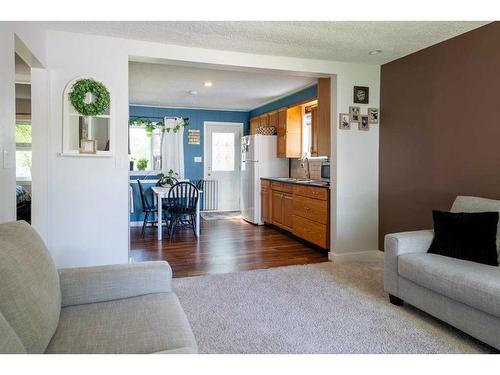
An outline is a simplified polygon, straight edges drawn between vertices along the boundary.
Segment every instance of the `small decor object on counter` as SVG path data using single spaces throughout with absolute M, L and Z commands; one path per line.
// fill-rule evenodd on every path
M 130 160 L 129 163 L 129 170 L 132 171 L 134 170 L 134 160 Z
M 82 139 L 80 142 L 80 147 L 79 152 L 82 154 L 96 154 L 97 148 L 97 141 L 95 140 L 88 140 Z
M 358 126 L 359 130 L 368 131 L 369 129 L 369 117 L 366 115 L 362 115 L 361 117 L 361 121 L 360 121 Z
M 361 113 L 360 107 L 350 106 L 349 109 L 350 122 L 359 122 L 359 118 Z
M 193 145 L 200 145 L 200 130 L 198 129 L 189 129 L 188 132 L 188 144 Z
M 147 159 L 143 158 L 137 160 L 137 167 L 139 171 L 143 171 L 146 170 L 147 166 L 149 161 Z
M 369 102 L 369 87 L 358 86 L 354 86 L 354 100 L 353 98 L 354 103 L 364 104 L 368 104 Z
M 258 133 L 256 134 L 267 135 L 274 135 L 276 134 L 276 130 L 275 127 L 259 127 L 256 132 Z
M 371 124 L 378 124 L 379 120 L 378 108 L 368 108 L 368 112 L 369 122 Z
M 343 113 L 339 114 L 339 129 L 347 130 L 351 129 L 350 116 L 349 114 L 341 114 Z
M 104 114 L 108 110 L 110 103 L 110 94 L 106 87 L 100 82 L 90 79 L 81 79 L 75 82 L 69 95 L 70 102 L 78 113 L 84 116 L 95 116 Z

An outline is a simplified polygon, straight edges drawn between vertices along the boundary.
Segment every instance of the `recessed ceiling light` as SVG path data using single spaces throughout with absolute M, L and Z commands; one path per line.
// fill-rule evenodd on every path
M 196 95 L 199 93 L 195 90 L 190 90 L 189 93 L 191 95 Z
M 205 87 L 212 87 L 212 82 L 210 81 L 205 81 L 204 84 Z
M 370 55 L 376 55 L 381 53 L 383 51 L 381 50 L 373 50 L 368 53 Z

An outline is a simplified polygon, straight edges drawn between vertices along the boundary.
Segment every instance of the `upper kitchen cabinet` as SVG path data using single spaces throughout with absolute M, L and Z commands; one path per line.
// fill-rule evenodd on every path
M 302 136 L 301 132 L 302 122 L 302 111 L 301 106 L 297 106 L 293 107 L 280 109 L 277 114 L 277 157 L 298 158 L 301 156 L 301 140 Z
M 313 113 L 313 131 L 312 140 L 313 148 L 316 141 L 315 155 L 311 156 L 330 156 L 331 144 L 331 82 L 330 78 L 318 78 L 318 93 L 317 100 L 318 98 L 317 115 L 317 123 L 314 125 L 314 116 L 316 115 Z M 315 126 L 318 131 L 314 132 L 314 126 Z
M 257 129 L 259 128 L 260 124 L 260 118 L 257 117 L 255 118 L 250 119 L 250 134 L 252 135 L 257 134 Z

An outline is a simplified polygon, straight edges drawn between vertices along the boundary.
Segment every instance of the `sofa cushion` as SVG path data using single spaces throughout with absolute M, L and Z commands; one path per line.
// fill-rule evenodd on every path
M 43 353 L 57 328 L 61 306 L 61 296 L 58 273 L 48 251 L 40 237 L 25 221 L 0 224 L 0 311 L 14 331 L 28 353 Z
M 435 235 L 428 251 L 430 253 L 476 262 L 493 266 L 498 266 L 496 243 L 497 226 L 499 219 L 499 212 L 462 213 L 453 213 L 449 212 L 433 211 L 434 231 Z
M 141 354 L 175 350 L 172 352 L 197 352 L 197 346 L 189 324 L 177 298 L 174 293 L 159 293 L 112 301 L 64 307 L 61 311 L 60 323 L 54 336 L 47 349 L 47 353 L 134 353 Z
M 490 266 L 478 263 L 427 253 L 409 253 L 398 256 L 398 275 L 435 292 L 500 318 L 500 267 Z
M 0 354 L 22 354 L 26 353 L 26 351 L 18 336 L 17 335 L 1 313 L 0 314 Z
M 484 212 L 489 211 L 500 212 L 500 200 L 496 200 L 477 197 L 465 196 L 458 196 L 455 200 L 451 208 L 451 212 Z M 497 225 L 497 233 L 496 242 L 498 258 L 498 263 L 500 263 L 500 219 Z

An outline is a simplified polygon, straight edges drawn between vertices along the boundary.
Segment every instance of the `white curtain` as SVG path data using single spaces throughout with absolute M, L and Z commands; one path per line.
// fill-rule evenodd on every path
M 184 179 L 184 163 L 183 138 L 184 128 L 181 126 L 178 132 L 169 131 L 171 132 L 164 131 L 162 143 L 162 171 L 166 174 L 171 169 L 178 174 L 179 179 Z M 174 128 L 177 122 L 175 119 L 168 118 L 170 119 L 164 118 L 165 128 Z

